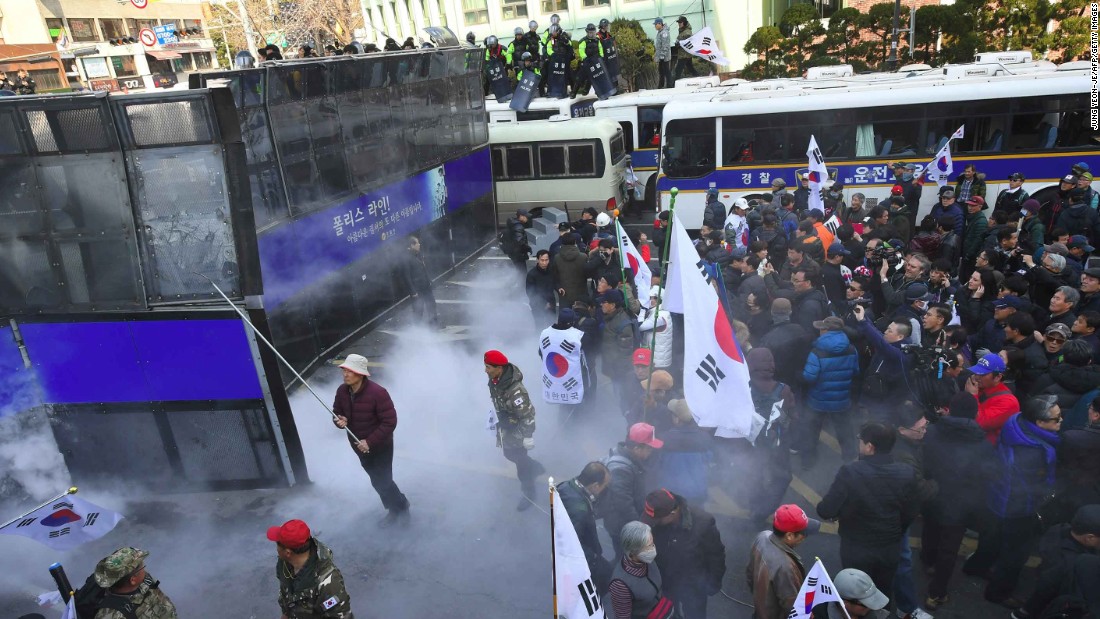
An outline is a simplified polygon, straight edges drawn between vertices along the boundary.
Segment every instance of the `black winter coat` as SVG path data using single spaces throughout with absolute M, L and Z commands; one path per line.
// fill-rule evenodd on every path
M 562 300 L 563 306 L 571 306 L 575 301 L 588 299 L 588 295 L 586 271 L 586 256 L 574 245 L 563 245 L 561 250 L 551 263 L 551 267 L 556 287 L 565 290 Z
M 820 289 L 815 288 L 797 295 L 792 300 L 792 313 L 791 320 L 812 333 L 816 333 L 813 322 L 822 320 L 829 315 L 828 300 L 825 295 Z
M 817 331 L 808 331 L 800 325 L 785 321 L 774 325 L 759 341 L 757 346 L 769 349 L 775 358 L 775 378 L 788 385 L 795 385 L 800 383 L 803 370 L 810 350 L 815 339 L 812 334 Z
M 619 443 L 604 461 L 610 471 L 611 476 L 610 485 L 600 498 L 599 510 L 604 522 L 604 527 L 614 538 L 618 538 L 623 526 L 630 521 L 638 520 L 644 509 L 646 496 L 645 479 L 646 472 L 643 464 L 634 460 L 627 449 L 625 443 Z
M 1084 428 L 1068 430 L 1063 433 L 1061 442 L 1057 450 L 1058 462 L 1058 478 L 1060 482 L 1069 485 L 1093 488 L 1100 484 L 1100 424 Z
M 1090 365 L 1079 367 L 1064 363 L 1051 365 L 1048 371 L 1037 380 L 1033 387 L 1033 394 L 1038 395 L 1048 394 L 1057 396 L 1059 406 L 1064 412 L 1073 407 L 1084 394 L 1100 386 L 1100 366 Z
M 1040 565 L 1038 569 L 1034 591 L 1025 603 L 1023 609 L 1030 616 L 1051 616 L 1044 613 L 1044 609 L 1060 595 L 1077 593 L 1073 565 L 1080 555 L 1094 555 L 1095 551 L 1079 543 L 1071 534 L 1071 525 L 1063 524 L 1051 528 L 1040 538 L 1039 547 Z
M 517 217 L 511 217 L 507 221 L 501 248 L 504 253 L 511 257 L 516 257 L 521 256 L 525 258 L 530 254 L 530 248 L 527 242 L 526 229 L 525 225 L 519 221 Z
M 573 525 L 590 568 L 602 561 L 602 548 L 598 535 L 595 510 L 593 503 L 589 498 L 588 491 L 575 479 L 560 483 L 556 486 L 559 498 L 567 512 Z
M 1013 380 L 1015 385 L 1013 391 L 1021 400 L 1035 393 L 1034 388 L 1040 378 L 1048 368 L 1048 363 L 1044 347 L 1035 341 L 1033 337 L 1027 334 L 1020 342 L 1014 343 L 1006 341 L 1005 348 L 1007 352 L 1008 364 L 1007 380 Z
M 889 454 L 877 454 L 843 465 L 839 470 L 829 490 L 817 507 L 818 516 L 828 520 L 839 519 L 839 533 L 842 543 L 854 543 L 861 546 L 890 547 L 897 545 L 915 517 L 919 508 L 916 472 L 909 466 L 895 461 Z
M 555 289 L 554 276 L 550 268 L 542 270 L 536 266 L 527 272 L 525 288 L 531 310 L 544 310 L 546 304 L 555 305 Z
M 425 265 L 420 255 L 410 250 L 402 266 L 402 278 L 409 292 L 417 294 L 431 290 L 431 280 L 429 276 Z
M 667 525 L 652 526 L 652 532 L 657 552 L 656 562 L 662 574 L 664 592 L 675 602 L 678 597 L 701 591 L 707 595 L 714 595 L 720 591 L 726 568 L 725 561 L 725 551 L 714 517 L 700 508 L 689 506 L 683 496 L 674 495 L 681 514 L 680 522 Z
M 938 485 L 938 493 L 928 502 L 928 508 L 939 523 L 951 525 L 967 524 L 971 515 L 978 513 L 984 508 L 986 488 L 996 472 L 995 449 L 986 439 L 986 433 L 973 419 L 945 416 L 928 426 L 927 432 L 922 442 L 924 476 Z

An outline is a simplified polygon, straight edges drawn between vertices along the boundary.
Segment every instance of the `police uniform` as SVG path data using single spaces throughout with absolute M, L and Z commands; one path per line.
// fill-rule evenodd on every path
M 140 569 L 149 553 L 132 547 L 127 547 L 117 550 L 97 564 L 93 576 L 98 585 L 108 590 L 96 614 L 94 619 L 177 619 L 178 615 L 175 606 L 159 588 L 159 584 L 147 571 L 142 583 L 133 591 L 128 593 L 117 593 L 109 590 L 113 586 Z
M 490 351 L 485 354 L 485 364 L 501 366 L 504 370 L 497 381 L 490 379 L 488 385 L 496 417 L 496 428 L 497 446 L 502 448 L 504 456 L 515 464 L 523 495 L 528 499 L 534 499 L 536 475 L 544 471 L 543 466 L 528 455 L 528 450 L 534 447 L 535 409 L 523 382 L 523 374 L 517 367 L 507 361 L 503 354 L 497 351 Z M 517 509 L 524 510 L 530 505 L 523 499 Z
M 353 619 L 349 595 L 346 591 L 342 575 L 334 564 L 331 550 L 319 541 L 310 538 L 310 558 L 296 575 L 288 562 L 281 559 L 277 562 L 276 571 L 280 586 L 278 603 L 284 615 L 289 619 Z

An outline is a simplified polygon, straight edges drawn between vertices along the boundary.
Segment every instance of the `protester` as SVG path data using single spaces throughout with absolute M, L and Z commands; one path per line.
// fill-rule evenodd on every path
M 804 511 L 794 504 L 781 505 L 775 512 L 772 521 L 772 529 L 761 531 L 756 537 L 751 547 L 746 572 L 749 590 L 753 594 L 754 610 L 753 619 L 787 619 L 807 572 L 801 558 L 794 550 L 810 535 L 820 530 L 820 521 L 808 518 Z
M 686 500 L 663 487 L 647 494 L 642 521 L 650 525 L 657 553 L 657 564 L 663 576 L 664 593 L 678 606 L 682 619 L 707 619 L 707 598 L 720 592 L 726 568 L 725 551 L 714 517 L 700 507 L 688 505 Z
M 489 350 L 484 355 L 484 370 L 489 379 L 488 386 L 494 410 L 493 424 L 496 437 L 496 446 L 502 448 L 504 457 L 516 465 L 517 476 L 521 484 L 522 497 L 516 507 L 516 511 L 526 511 L 535 499 L 535 478 L 544 471 L 544 467 L 530 457 L 529 452 L 534 449 L 535 409 L 526 389 L 523 384 L 523 375 L 519 368 L 509 362 L 504 354 L 496 350 Z
M 267 538 L 276 544 L 277 558 L 276 573 L 279 583 L 279 605 L 286 619 L 309 619 L 320 617 L 335 619 L 353 619 L 350 597 L 346 590 L 341 572 L 335 565 L 332 551 L 313 536 L 306 522 L 296 519 L 268 529 Z M 161 617 L 154 614 L 146 615 L 140 616 Z

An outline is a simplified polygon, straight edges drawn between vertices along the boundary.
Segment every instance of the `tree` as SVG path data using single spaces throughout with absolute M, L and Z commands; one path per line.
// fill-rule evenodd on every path
M 620 64 L 620 73 L 626 81 L 631 91 L 636 91 L 644 85 L 656 84 L 656 65 L 653 59 L 655 51 L 653 43 L 637 21 L 623 18 L 619 18 L 611 22 L 610 31 L 614 36 Z
M 208 26 L 214 28 L 220 41 L 227 41 L 233 53 L 247 48 L 244 26 L 237 10 L 237 1 L 245 2 L 252 26 L 257 36 L 256 44 L 261 48 L 284 38 L 290 48 L 296 49 L 300 45 L 310 45 L 318 49 L 329 44 L 341 47 L 353 40 L 353 31 L 364 26 L 358 0 L 327 0 L 320 2 L 309 0 L 285 0 L 277 3 L 266 0 L 233 0 L 227 4 L 212 4 L 214 19 Z M 219 52 L 225 52 L 223 43 Z M 275 9 L 275 13 L 270 12 L 271 7 Z
M 825 32 L 816 9 L 810 4 L 795 4 L 786 10 L 780 19 L 779 29 L 786 37 L 785 41 L 779 46 L 785 51 L 785 59 L 788 65 L 792 67 L 796 75 L 801 75 L 808 56 L 812 55 L 814 50 L 814 40 Z
M 865 45 L 865 57 L 871 66 L 881 67 L 889 56 L 890 42 L 892 35 L 894 6 L 894 2 L 885 2 L 872 5 L 863 17 L 862 24 L 864 30 L 878 39 L 880 43 Z
M 833 13 L 825 37 L 824 44 L 825 52 L 839 58 L 841 62 L 846 64 L 852 62 L 852 56 L 859 43 L 861 26 L 861 13 L 855 7 L 845 7 Z
M 1089 39 L 1091 31 L 1089 9 L 1090 3 L 1085 0 L 1062 0 L 1056 4 L 1052 6 L 1051 18 L 1059 21 L 1059 27 L 1055 32 L 1042 35 L 1047 42 L 1047 47 L 1053 51 L 1064 61 L 1083 59 L 1087 58 L 1089 53 Z
M 914 53 L 914 58 L 932 65 L 938 64 L 939 58 L 937 47 L 941 36 L 950 31 L 951 26 L 959 21 L 960 17 L 954 5 L 927 5 L 918 8 L 916 12 L 916 19 L 917 29 L 915 35 L 915 42 L 917 49 L 924 49 L 918 54 Z
M 778 62 L 780 53 L 779 46 L 784 37 L 777 26 L 762 26 L 751 35 L 743 48 L 744 53 L 762 55 L 764 59 L 755 61 L 746 66 L 744 71 L 754 76 L 747 79 L 761 78 L 782 77 L 787 77 L 786 66 Z

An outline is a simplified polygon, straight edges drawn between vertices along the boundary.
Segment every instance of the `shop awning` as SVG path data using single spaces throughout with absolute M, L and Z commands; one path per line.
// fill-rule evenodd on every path
M 158 60 L 162 60 L 181 59 L 182 57 L 179 53 L 170 51 L 165 51 L 151 50 L 146 52 L 147 54 L 153 57 Z

